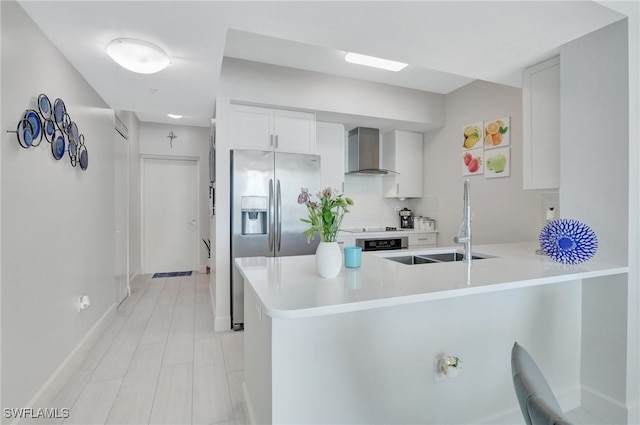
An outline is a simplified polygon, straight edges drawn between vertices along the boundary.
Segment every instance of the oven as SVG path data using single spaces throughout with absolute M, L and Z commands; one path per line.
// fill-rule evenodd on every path
M 361 247 L 363 251 L 371 251 L 394 250 L 404 249 L 408 248 L 408 236 L 402 236 L 398 237 L 393 237 L 371 238 L 356 238 L 356 246 Z

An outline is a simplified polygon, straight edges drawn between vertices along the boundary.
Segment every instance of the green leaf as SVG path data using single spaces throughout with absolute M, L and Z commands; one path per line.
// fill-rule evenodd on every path
M 500 127 L 499 130 L 500 134 L 504 135 L 505 134 L 507 133 L 508 129 L 508 127 Z

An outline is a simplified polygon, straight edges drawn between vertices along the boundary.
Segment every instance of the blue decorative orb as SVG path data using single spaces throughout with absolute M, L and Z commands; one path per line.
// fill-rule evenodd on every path
M 570 219 L 560 219 L 549 222 L 542 230 L 539 237 L 540 245 L 543 252 L 555 261 L 566 264 L 577 264 L 587 261 L 593 257 L 597 251 L 598 243 L 595 232 L 587 225 L 578 221 Z

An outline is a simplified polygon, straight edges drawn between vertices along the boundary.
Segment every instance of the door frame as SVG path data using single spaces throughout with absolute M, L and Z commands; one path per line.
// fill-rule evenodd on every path
M 143 274 L 148 274 L 145 256 L 145 230 L 146 226 L 145 219 L 145 186 L 146 180 L 145 161 L 149 159 L 154 160 L 164 160 L 187 161 L 194 162 L 196 166 L 196 229 L 197 238 L 196 257 L 194 262 L 199 272 L 200 266 L 200 244 L 200 213 L 201 199 L 198 195 L 200 186 L 200 158 L 197 156 L 159 155 L 149 154 L 142 154 L 140 157 L 141 165 L 140 192 L 141 230 L 140 234 L 141 238 L 141 269 Z
M 131 295 L 130 264 L 130 240 L 131 236 L 130 225 L 130 213 L 131 209 L 130 202 L 130 165 L 131 157 L 129 140 L 117 131 L 114 131 L 114 151 L 117 149 L 117 143 L 124 143 L 126 146 L 126 156 L 124 162 L 125 173 L 124 180 L 124 205 L 126 212 L 126 216 L 124 222 L 124 229 L 120 230 L 124 232 L 124 239 L 126 243 L 125 250 L 126 255 L 125 264 L 126 295 L 123 298 L 119 281 L 117 284 L 116 293 L 116 302 L 120 305 L 127 297 Z M 115 187 L 115 179 L 114 181 L 114 196 L 117 196 L 118 187 Z M 117 154 L 114 152 L 114 171 L 116 166 Z M 115 234 L 113 239 L 117 239 Z M 113 259 L 115 260 L 117 265 L 117 259 Z

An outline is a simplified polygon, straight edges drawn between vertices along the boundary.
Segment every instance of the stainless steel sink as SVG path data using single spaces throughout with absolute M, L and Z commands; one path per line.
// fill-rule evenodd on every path
M 459 252 L 450 252 L 448 253 L 443 253 L 425 254 L 405 256 L 395 256 L 385 257 L 386 259 L 408 265 L 423 264 L 461 261 L 463 261 L 463 253 Z M 473 260 L 485 259 L 487 257 L 476 255 L 472 255 Z

